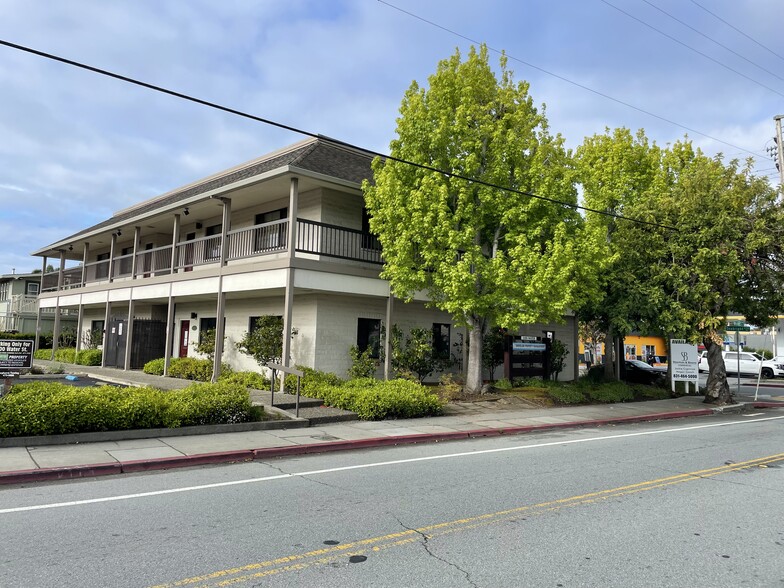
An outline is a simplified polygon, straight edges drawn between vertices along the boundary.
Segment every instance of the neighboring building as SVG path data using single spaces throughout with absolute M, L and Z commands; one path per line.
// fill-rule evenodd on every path
M 38 313 L 38 296 L 41 283 L 41 273 L 29 273 L 19 274 L 13 273 L 0 276 L 0 332 L 35 333 Z M 54 329 L 54 309 L 49 308 L 42 312 L 40 330 L 42 334 L 52 333 Z M 76 312 L 64 311 L 61 316 L 61 330 L 69 328 L 74 331 L 76 325 Z
M 47 309 L 75 309 L 80 333 L 105 327 L 104 364 L 133 369 L 153 357 L 193 356 L 199 336 L 206 329 L 216 329 L 218 346 L 223 341 L 223 360 L 238 369 L 256 369 L 255 361 L 236 350 L 236 344 L 260 315 L 276 315 L 284 318 L 284 356 L 299 364 L 344 375 L 350 366 L 349 346 L 378 348 L 382 326 L 391 321 L 406 331 L 413 326 L 433 328 L 437 345 L 457 354 L 466 330 L 454 325 L 450 315 L 426 306 L 424 297 L 392 306 L 388 283 L 380 278 L 381 250 L 377 239 L 371 235 L 361 187 L 362 180 L 372 177 L 369 155 L 319 139 L 309 139 L 116 213 L 111 218 L 34 252 L 37 257 L 58 258 L 63 269 L 68 260 L 81 260 L 81 266 L 45 273 L 40 304 Z M 577 371 L 576 320 L 568 315 L 560 325 L 524 325 L 519 334 L 541 336 L 544 330 L 552 331 L 573 353 L 560 379 L 572 379 Z

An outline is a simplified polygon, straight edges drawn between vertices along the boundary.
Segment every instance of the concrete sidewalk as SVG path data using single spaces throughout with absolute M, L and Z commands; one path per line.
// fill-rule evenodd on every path
M 300 427 L 269 430 L 59 445 L 0 448 L 0 484 L 17 484 L 220 463 L 246 461 L 281 456 L 444 440 L 513 434 L 561 428 L 604 425 L 710 415 L 729 408 L 740 410 L 745 407 L 784 408 L 784 402 L 771 401 L 743 402 L 733 407 L 714 408 L 702 403 L 703 396 L 687 396 L 666 400 L 630 403 L 549 408 L 529 408 L 511 407 L 492 402 L 449 404 L 445 416 L 372 422 L 360 421 L 334 423 L 305 428 Z M 177 387 L 183 382 L 144 374 L 115 370 L 125 382 L 159 385 L 155 378 Z M 94 377 L 110 377 L 105 371 L 78 366 Z

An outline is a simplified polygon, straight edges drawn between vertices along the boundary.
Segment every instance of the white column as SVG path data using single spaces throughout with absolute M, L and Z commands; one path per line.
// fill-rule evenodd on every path
M 384 379 L 388 380 L 392 377 L 391 361 L 392 363 L 391 353 L 392 319 L 394 298 L 392 292 L 390 283 L 389 294 L 387 301 L 386 316 L 384 347 Z
M 52 359 L 54 359 L 54 355 L 59 347 L 59 338 L 61 329 L 60 310 L 60 292 L 63 286 L 64 276 L 65 250 L 60 250 L 60 258 L 58 274 L 57 293 L 54 318 L 53 331 L 53 342 Z
M 134 310 L 133 289 L 131 288 L 128 311 L 127 324 L 126 344 L 124 362 L 124 370 L 130 370 L 131 354 L 133 332 Z
M 164 372 L 164 376 L 168 376 L 171 359 L 174 333 L 174 305 L 172 293 L 172 282 L 169 283 L 168 305 L 167 312 L 166 334 Z
M 170 268 L 172 274 L 176 273 L 177 261 L 177 248 L 180 237 L 180 215 L 175 213 L 174 217 L 174 221 L 172 233 L 172 244 L 171 263 Z
M 212 382 L 217 382 L 221 372 L 221 364 L 225 331 L 225 306 L 226 298 L 223 289 L 223 271 L 227 261 L 228 240 L 227 233 L 230 229 L 231 211 L 231 201 L 227 198 L 220 198 L 223 205 L 222 227 L 221 236 L 220 273 L 218 280 L 218 292 L 217 299 L 214 358 Z
M 290 364 L 294 283 L 294 261 L 296 245 L 296 234 L 298 207 L 298 178 L 291 178 L 290 187 L 290 194 L 288 212 L 288 240 L 287 251 L 288 261 L 286 285 L 284 300 L 284 319 L 281 364 L 287 368 Z M 280 381 L 280 390 L 284 390 L 284 378 L 282 374 Z
M 137 255 L 138 247 L 140 239 L 140 227 L 136 226 L 134 229 L 134 239 L 132 251 L 131 275 L 131 279 L 136 279 L 137 261 Z
M 43 258 L 42 265 L 41 278 L 39 288 L 39 299 L 36 304 L 37 310 L 36 327 L 35 332 L 36 338 L 34 346 L 34 350 L 38 350 L 39 346 L 39 342 L 41 327 L 41 318 L 40 295 L 43 291 L 44 279 L 44 275 L 46 271 L 47 258 L 45 255 Z

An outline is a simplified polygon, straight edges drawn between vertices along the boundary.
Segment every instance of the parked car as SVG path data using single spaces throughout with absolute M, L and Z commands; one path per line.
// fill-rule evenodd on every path
M 652 384 L 661 384 L 666 380 L 667 368 L 663 367 L 655 367 L 639 360 L 625 360 L 624 365 L 625 374 L 624 379 L 629 383 Z
M 765 360 L 756 353 L 740 352 L 740 359 L 736 351 L 723 351 L 722 354 L 724 361 L 727 374 L 737 374 L 739 370 L 741 375 L 757 376 L 761 374 L 762 378 L 784 377 L 784 357 L 775 358 L 772 360 Z M 707 355 L 707 351 L 703 351 L 700 356 L 699 363 L 699 372 L 707 372 L 709 369 Z M 740 371 L 738 368 L 738 362 L 740 360 Z

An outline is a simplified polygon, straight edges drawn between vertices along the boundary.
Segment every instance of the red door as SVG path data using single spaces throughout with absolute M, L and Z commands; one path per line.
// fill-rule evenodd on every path
M 180 342 L 179 353 L 178 357 L 187 357 L 188 355 L 189 334 L 190 330 L 190 320 L 181 320 L 180 338 Z

